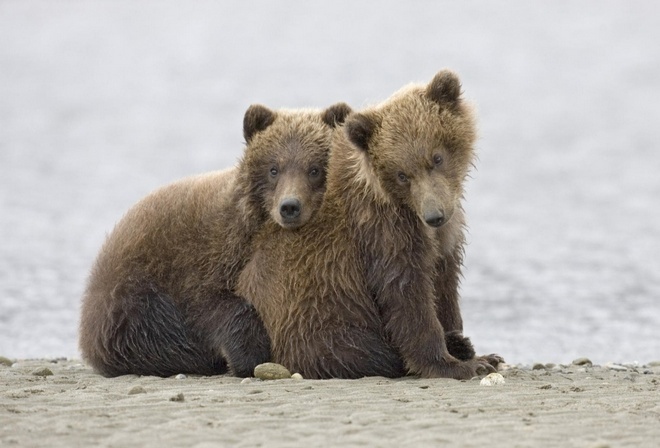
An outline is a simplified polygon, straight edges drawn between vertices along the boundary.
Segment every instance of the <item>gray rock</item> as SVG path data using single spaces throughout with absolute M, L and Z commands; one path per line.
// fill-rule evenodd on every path
M 176 402 L 181 402 L 185 401 L 185 398 L 183 393 L 179 393 L 175 395 L 171 397 L 170 397 L 169 401 Z
M 540 363 L 536 363 L 532 365 L 532 370 L 545 370 L 546 368 L 544 364 Z
M 591 360 L 585 357 L 581 357 L 581 358 L 574 359 L 572 363 L 573 365 L 582 366 L 592 366 L 593 364 Z
M 135 386 L 128 391 L 128 395 L 133 395 L 146 393 L 146 391 L 144 387 L 137 385 L 139 386 Z
M 0 365 L 4 365 L 10 367 L 11 367 L 13 363 L 10 359 L 3 356 L 0 356 Z
M 285 367 L 279 364 L 273 363 L 264 363 L 255 367 L 254 372 L 255 377 L 263 380 L 290 379 L 292 375 L 289 370 Z
M 51 376 L 54 374 L 53 373 L 50 369 L 46 367 L 41 367 L 43 368 L 38 368 L 32 371 L 32 375 L 45 377 L 46 376 Z
M 652 361 L 648 363 L 647 366 L 652 367 L 660 367 L 660 361 Z

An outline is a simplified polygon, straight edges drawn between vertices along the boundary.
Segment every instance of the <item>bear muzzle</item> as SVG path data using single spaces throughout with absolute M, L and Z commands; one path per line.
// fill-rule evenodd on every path
M 429 211 L 425 211 L 423 215 L 423 220 L 424 218 L 425 223 L 432 227 L 436 228 L 441 226 L 446 222 L 444 213 L 440 210 L 431 210 Z
M 282 217 L 284 223 L 292 223 L 296 222 L 299 218 L 301 214 L 302 209 L 302 205 L 300 201 L 296 198 L 286 198 L 280 202 L 279 209 L 280 216 Z

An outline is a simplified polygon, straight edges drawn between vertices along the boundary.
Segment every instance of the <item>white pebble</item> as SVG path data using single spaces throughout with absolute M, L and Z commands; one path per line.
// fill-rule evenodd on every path
M 491 373 L 481 380 L 480 383 L 481 386 L 490 386 L 506 384 L 504 378 L 501 374 L 497 373 Z
M 241 384 L 249 384 L 253 382 L 251 378 L 244 378 L 241 382 Z
M 609 362 L 610 363 L 606 363 L 604 367 L 608 368 L 608 369 L 616 371 L 626 371 L 629 369 L 628 368 L 622 365 Z
M 297 373 L 292 374 L 291 378 L 295 380 L 302 380 L 304 379 L 302 375 L 301 374 L 296 372 Z
M 177 374 L 175 377 L 175 379 L 180 379 L 178 380 L 185 379 L 188 377 L 186 375 L 181 373 L 182 374 Z

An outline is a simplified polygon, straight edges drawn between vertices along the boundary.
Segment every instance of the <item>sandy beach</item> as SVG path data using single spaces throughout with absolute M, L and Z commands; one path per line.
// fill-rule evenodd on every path
M 131 375 L 108 379 L 98 375 L 78 360 L 17 360 L 12 366 L 0 365 L 0 445 L 65 447 L 82 446 L 182 446 L 199 447 L 222 446 L 505 446 L 559 446 L 582 447 L 656 446 L 660 436 L 660 361 L 646 365 L 560 365 L 506 366 L 499 371 L 505 379 L 505 385 L 483 386 L 478 378 L 470 381 L 409 378 L 394 380 L 378 377 L 355 380 L 245 380 L 227 376 L 207 377 L 181 376 L 168 378 L 146 377 Z

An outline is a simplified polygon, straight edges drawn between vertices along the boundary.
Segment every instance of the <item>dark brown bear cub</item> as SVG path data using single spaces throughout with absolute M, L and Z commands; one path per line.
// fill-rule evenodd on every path
M 489 361 L 496 364 L 499 358 L 475 358 L 469 341 L 463 339 L 457 292 L 464 237 L 464 220 L 461 205 L 464 179 L 472 163 L 475 126 L 472 114 L 461 98 L 459 80 L 454 74 L 443 70 L 426 86 L 413 85 L 404 89 L 379 106 L 349 116 L 342 132 L 335 133 L 328 168 L 327 190 L 320 210 L 303 229 L 288 233 L 269 223 L 254 237 L 255 254 L 240 275 L 237 292 L 255 305 L 271 338 L 274 360 L 308 378 L 355 378 L 372 375 L 393 377 L 407 374 L 464 379 L 494 370 Z M 452 347 L 463 360 L 449 354 L 444 331 L 452 332 Z
M 93 267 L 83 300 L 80 333 L 80 346 L 84 359 L 105 376 L 132 374 L 167 376 L 178 373 L 217 374 L 229 371 L 238 376 L 250 376 L 255 365 L 270 359 L 270 341 L 253 306 L 232 293 L 239 274 L 250 255 L 250 244 L 253 234 L 267 222 L 290 231 L 307 223 L 320 206 L 325 189 L 325 174 L 331 138 L 337 124 L 342 122 L 350 110 L 343 102 L 322 111 L 272 111 L 262 106 L 250 106 L 244 117 L 245 154 L 235 168 L 185 179 L 158 190 L 135 205 L 117 225 L 104 244 Z

